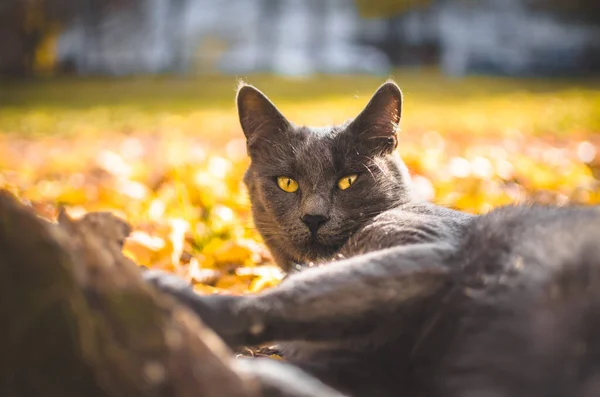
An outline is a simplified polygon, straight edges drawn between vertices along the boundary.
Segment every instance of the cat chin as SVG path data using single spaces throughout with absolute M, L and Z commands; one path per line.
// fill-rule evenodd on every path
M 324 244 L 318 241 L 312 241 L 308 240 L 305 244 L 300 245 L 295 245 L 295 249 L 301 258 L 306 262 L 318 262 L 331 259 L 339 249 L 341 247 L 338 245 L 330 245 Z

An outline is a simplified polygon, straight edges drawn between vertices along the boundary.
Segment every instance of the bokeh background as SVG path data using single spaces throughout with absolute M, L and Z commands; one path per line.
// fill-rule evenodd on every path
M 573 203 L 600 204 L 600 4 L 597 0 L 59 0 L 1 0 L 0 5 L 0 185 L 12 191 L 44 217 L 54 219 L 60 205 L 76 218 L 88 211 L 110 210 L 127 219 L 135 228 L 124 250 L 140 264 L 171 270 L 195 281 L 198 291 L 238 293 L 261 290 L 277 283 L 284 275 L 272 262 L 252 226 L 248 198 L 240 179 L 247 164 L 245 145 L 233 101 L 239 77 L 262 89 L 296 124 L 318 125 L 338 123 L 354 117 L 385 78 L 393 77 L 404 91 L 405 103 L 398 150 L 409 166 L 418 194 L 426 200 L 479 214 L 512 202 Z

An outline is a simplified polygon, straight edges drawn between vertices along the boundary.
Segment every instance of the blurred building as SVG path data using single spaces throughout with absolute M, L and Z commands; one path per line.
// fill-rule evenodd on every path
M 422 63 L 428 61 L 417 56 L 425 49 L 435 49 L 429 51 L 430 57 L 436 57 L 445 73 L 453 75 L 463 75 L 470 72 L 507 74 L 512 75 L 561 74 L 589 73 L 600 70 L 600 26 L 578 20 L 563 18 L 550 10 L 533 10 L 527 6 L 528 2 L 521 0 L 483 0 L 479 1 L 439 1 L 429 7 L 408 11 L 399 17 L 396 22 L 398 41 L 404 43 L 405 49 L 397 55 L 407 62 Z
M 332 73 L 355 72 L 385 73 L 391 66 L 387 56 L 373 45 L 361 45 L 357 39 L 360 35 L 361 20 L 352 1 L 341 0 L 145 0 L 126 8 L 119 8 L 94 19 L 80 18 L 71 24 L 59 39 L 58 58 L 82 73 L 105 73 L 118 75 L 134 73 L 181 72 L 211 72 L 216 70 L 228 73 L 241 73 L 257 71 L 268 71 L 282 74 L 303 75 L 318 72 Z
M 59 36 L 56 57 L 61 69 L 83 74 L 122 75 L 144 73 L 203 73 L 220 72 L 237 74 L 261 71 L 289 75 L 308 75 L 314 73 L 388 73 L 392 67 L 407 65 L 440 65 L 443 71 L 453 76 L 474 72 L 521 75 L 563 73 L 574 74 L 594 72 L 600 68 L 600 27 L 596 24 L 561 17 L 550 10 L 532 9 L 527 0 L 435 0 L 410 3 L 393 15 L 363 18 L 354 0 L 148 0 L 130 1 L 127 6 L 99 7 L 96 0 L 80 0 L 88 6 L 67 24 Z

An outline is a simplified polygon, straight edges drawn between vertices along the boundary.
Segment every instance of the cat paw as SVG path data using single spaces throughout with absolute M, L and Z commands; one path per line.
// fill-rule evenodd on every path
M 142 273 L 143 279 L 162 292 L 174 297 L 177 301 L 190 309 L 200 318 L 203 323 L 214 331 L 231 347 L 239 346 L 244 344 L 248 330 L 247 322 L 243 313 L 238 313 L 236 306 L 243 297 L 236 296 L 215 294 L 211 295 L 200 295 L 194 292 L 192 286 L 187 282 L 181 278 L 172 274 L 158 270 L 147 270 Z
M 192 291 L 192 285 L 176 275 L 161 270 L 151 269 L 144 269 L 142 273 L 143 279 L 147 282 L 163 292 L 168 293 L 179 292 L 187 290 L 188 291 Z

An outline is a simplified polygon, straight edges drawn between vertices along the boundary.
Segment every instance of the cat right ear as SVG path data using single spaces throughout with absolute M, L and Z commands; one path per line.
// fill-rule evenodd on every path
M 279 134 L 289 130 L 292 126 L 290 122 L 286 119 L 276 107 L 262 92 L 250 85 L 242 83 L 238 89 L 236 101 L 240 123 L 247 140 L 248 147 L 251 147 L 255 142 L 261 138 L 265 138 L 274 134 Z
M 401 89 L 391 80 L 385 83 L 377 90 L 361 113 L 351 122 L 348 128 L 356 138 L 357 143 L 359 147 L 359 152 L 380 153 L 387 153 L 393 151 L 397 145 L 397 140 L 396 133 L 398 129 L 401 116 L 403 99 Z

